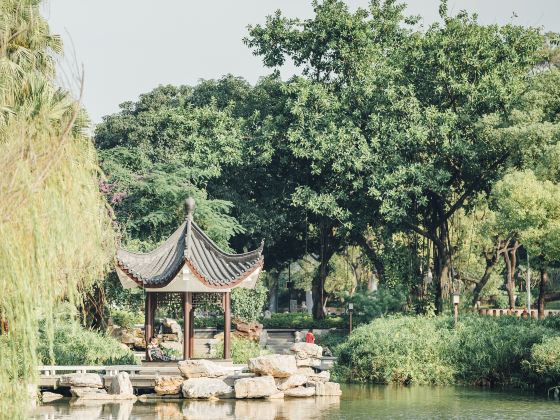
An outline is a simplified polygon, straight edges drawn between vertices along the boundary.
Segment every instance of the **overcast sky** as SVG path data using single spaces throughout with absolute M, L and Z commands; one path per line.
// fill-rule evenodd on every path
M 66 54 L 62 66 L 69 69 L 73 63 L 83 64 L 85 74 L 83 101 L 93 121 L 98 123 L 103 116 L 117 111 L 120 103 L 131 100 L 161 84 L 194 84 L 200 79 L 218 78 L 227 73 L 242 76 L 252 83 L 262 76 L 270 73 L 242 42 L 248 24 L 262 23 L 267 15 L 280 8 L 287 16 L 306 18 L 312 14 L 311 0 L 107 0 L 47 0 L 42 10 L 51 25 L 51 30 L 62 35 Z M 477 12 L 482 23 L 514 23 L 532 26 L 542 26 L 545 30 L 560 32 L 560 0 L 449 0 L 449 11 L 454 12 L 465 9 L 471 12 Z M 409 0 L 408 13 L 422 16 L 427 24 L 437 19 L 439 0 Z M 347 0 L 352 8 L 367 5 L 368 0 Z M 294 69 L 286 68 L 281 75 L 285 78 L 292 74 Z

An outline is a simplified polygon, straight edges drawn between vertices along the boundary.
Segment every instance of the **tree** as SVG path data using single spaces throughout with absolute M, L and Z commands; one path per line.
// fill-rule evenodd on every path
M 540 181 L 531 170 L 520 172 L 514 172 L 505 176 L 496 186 L 493 193 L 494 204 L 500 219 L 498 223 L 511 232 L 514 232 L 539 268 L 541 277 L 538 304 L 539 318 L 544 317 L 544 309 L 548 270 L 551 266 L 557 264 L 560 258 L 560 195 L 560 186 L 549 181 Z
M 424 32 L 411 27 L 419 20 L 403 15 L 404 5 L 394 1 L 372 1 L 368 9 L 358 9 L 352 13 L 342 1 L 313 2 L 315 16 L 309 20 L 287 19 L 280 12 L 268 17 L 265 25 L 251 26 L 246 42 L 268 67 L 280 67 L 289 57 L 301 70 L 303 77 L 294 77 L 287 85 L 287 117 L 278 143 L 294 156 L 296 174 L 303 167 L 298 186 L 291 198 L 292 204 L 313 213 L 319 234 L 322 266 L 314 289 L 322 294 L 328 261 L 340 244 L 340 228 L 351 230 L 357 227 L 361 235 L 368 224 L 376 226 L 380 214 L 386 224 L 414 231 L 430 240 L 433 246 L 437 310 L 442 311 L 445 285 L 448 281 L 451 257 L 449 243 L 449 219 L 472 198 L 489 189 L 503 173 L 516 149 L 516 143 L 496 135 L 500 128 L 512 126 L 511 111 L 527 86 L 531 69 L 537 62 L 542 39 L 538 30 L 514 26 L 482 25 L 464 12 L 448 17 L 445 2 L 439 7 L 444 24 L 434 24 Z

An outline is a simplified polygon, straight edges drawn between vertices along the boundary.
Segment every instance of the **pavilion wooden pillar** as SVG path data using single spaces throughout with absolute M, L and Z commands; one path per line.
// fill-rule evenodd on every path
M 230 296 L 230 292 L 224 292 L 223 297 L 224 321 L 224 350 L 223 359 L 230 359 L 231 355 L 231 345 L 230 341 L 231 325 L 231 319 Z
M 184 318 L 183 333 L 183 358 L 186 360 L 192 358 L 193 352 L 193 346 L 194 342 L 193 337 L 193 317 L 192 292 L 183 292 L 183 314 Z
M 145 305 L 145 321 L 144 326 L 146 349 L 146 360 L 149 360 L 148 347 L 154 335 L 154 324 L 155 300 L 155 296 L 153 292 L 146 292 Z

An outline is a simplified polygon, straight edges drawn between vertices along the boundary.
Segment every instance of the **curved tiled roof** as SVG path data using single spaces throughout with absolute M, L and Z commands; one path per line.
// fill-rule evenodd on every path
M 120 249 L 117 253 L 117 264 L 131 279 L 141 286 L 154 288 L 166 286 L 179 272 L 185 263 L 202 283 L 211 288 L 223 288 L 232 287 L 241 282 L 258 268 L 263 266 L 263 243 L 258 249 L 242 254 L 230 254 L 223 251 L 214 243 L 193 220 L 190 213 L 189 218 L 161 245 L 153 251 L 146 253 L 135 253 Z

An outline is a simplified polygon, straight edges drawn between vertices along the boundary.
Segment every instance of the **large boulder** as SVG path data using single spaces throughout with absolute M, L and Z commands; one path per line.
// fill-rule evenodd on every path
M 323 348 L 320 346 L 315 344 L 303 342 L 298 342 L 293 345 L 290 350 L 295 353 L 295 357 L 298 359 L 319 358 L 318 359 L 322 358 Z
M 193 378 L 199 378 L 203 377 L 210 378 L 214 378 L 223 377 L 228 375 L 228 371 L 222 368 L 219 364 L 212 362 L 208 360 L 185 360 L 178 363 L 179 370 L 183 376 L 188 379 Z
M 263 325 L 257 322 L 247 322 L 240 320 L 234 320 L 234 327 L 235 329 L 234 334 L 239 337 L 246 338 L 253 341 L 259 341 L 261 334 L 263 330 Z
M 111 382 L 108 390 L 111 395 L 129 396 L 133 396 L 134 392 L 132 384 L 130 380 L 128 372 L 121 372 L 111 378 Z
M 304 375 L 298 374 L 294 374 L 287 378 L 283 379 L 276 379 L 277 388 L 282 391 L 293 388 L 303 385 L 308 381 L 308 377 Z
M 298 386 L 300 387 L 291 388 L 284 391 L 284 393 L 286 397 L 307 397 L 314 396 L 315 394 L 315 388 L 313 387 L 308 387 Z
M 300 358 L 296 359 L 296 363 L 297 367 L 319 367 L 321 364 L 321 360 L 316 358 L 311 358 L 299 359 Z
M 43 403 L 46 403 L 50 402 L 63 398 L 63 395 L 56 393 L 46 391 L 41 394 L 41 399 Z
M 181 387 L 183 383 L 183 378 L 180 376 L 158 376 L 155 381 L 155 386 L 154 390 L 156 394 L 160 396 L 167 395 L 178 395 L 181 391 Z
M 91 373 L 74 373 L 68 374 L 62 376 L 59 383 L 60 386 L 78 387 L 99 388 L 103 388 L 103 382 L 102 378 L 99 374 Z
M 320 396 L 340 396 L 342 393 L 340 388 L 340 384 L 332 382 L 315 382 L 314 385 L 315 391 L 315 395 Z
M 169 318 L 164 318 L 162 323 L 164 327 L 164 338 L 165 340 L 165 335 L 170 334 L 174 335 L 177 342 L 178 341 L 182 341 L 183 338 L 182 329 L 180 325 L 176 320 Z M 173 340 L 168 340 L 171 341 L 175 341 Z
M 184 381 L 182 385 L 182 393 L 185 398 L 204 398 L 204 399 L 220 397 L 231 397 L 233 392 L 233 388 L 227 385 L 223 380 L 215 378 L 192 378 Z
M 314 372 L 311 374 L 307 375 L 307 378 L 308 382 L 328 382 L 330 379 L 330 372 L 328 371 L 322 371 L 319 373 Z
M 296 358 L 291 355 L 280 355 L 274 354 L 272 355 L 265 355 L 250 359 L 249 358 L 248 367 L 250 371 L 262 375 L 270 375 L 276 378 L 286 378 L 297 372 Z
M 101 388 L 87 387 L 71 387 L 70 392 L 73 397 L 82 398 L 86 398 L 97 399 L 98 397 L 102 397 L 106 398 L 108 395 L 106 390 Z
M 259 377 L 237 379 L 234 385 L 236 398 L 260 398 L 272 396 L 278 393 L 274 378 L 271 376 L 263 376 Z

